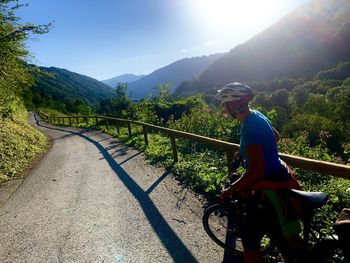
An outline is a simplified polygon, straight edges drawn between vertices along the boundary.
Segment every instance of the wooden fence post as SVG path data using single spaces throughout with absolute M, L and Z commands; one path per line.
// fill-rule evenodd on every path
M 85 123 L 88 127 L 88 117 L 84 117 L 85 121 Z
M 176 144 L 176 140 L 174 136 L 172 136 L 170 137 L 171 141 L 172 148 L 173 154 L 174 162 L 178 162 L 178 156 Z
M 127 122 L 128 128 L 129 137 L 133 136 L 132 135 L 131 126 L 130 122 Z
M 109 126 L 108 119 L 105 119 L 106 125 L 106 129 L 109 130 Z
M 96 126 L 98 127 L 99 125 L 98 121 L 98 117 L 95 117 Z
M 147 128 L 144 124 L 143 126 L 143 130 L 144 136 L 145 145 L 148 146 L 148 139 Z
M 69 117 L 69 125 L 72 126 L 72 117 Z

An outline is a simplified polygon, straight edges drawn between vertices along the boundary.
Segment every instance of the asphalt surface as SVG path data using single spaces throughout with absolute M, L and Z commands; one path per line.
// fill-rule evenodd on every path
M 209 239 L 203 229 L 201 221 L 203 211 L 201 199 L 188 190 L 180 186 L 172 174 L 163 169 L 148 165 L 143 154 L 135 150 L 123 146 L 118 139 L 97 131 L 58 127 L 45 123 L 31 115 L 30 119 L 34 126 L 52 138 L 54 144 L 35 169 L 31 171 L 19 187 L 0 208 L 0 262 L 144 262 L 148 263 L 161 262 L 223 262 L 224 251 Z

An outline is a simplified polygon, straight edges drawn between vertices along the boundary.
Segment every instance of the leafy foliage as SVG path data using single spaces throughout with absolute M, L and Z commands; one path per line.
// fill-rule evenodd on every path
M 228 118 L 224 116 L 219 112 L 216 113 L 207 106 L 203 105 L 204 106 L 193 108 L 188 114 L 184 114 L 182 118 L 169 123 L 169 127 L 174 129 L 197 134 L 208 137 L 220 139 L 226 141 L 235 142 L 239 141 L 239 122 Z
M 339 155 L 344 155 L 343 144 L 349 143 L 349 131 L 350 123 L 349 114 L 349 109 L 350 92 L 348 80 L 342 81 L 339 85 L 334 87 L 329 85 L 329 81 L 316 80 L 299 83 L 293 88 L 288 90 L 282 89 L 271 92 L 259 92 L 251 104 L 272 118 L 271 120 L 276 129 L 282 132 L 282 136 L 291 138 L 295 138 L 300 132 L 307 131 L 308 137 L 308 141 L 313 145 L 317 145 L 321 140 L 321 134 L 329 134 L 324 140 L 330 150 Z
M 32 76 L 32 72 L 25 64 L 24 60 L 28 54 L 24 47 L 24 41 L 28 36 L 30 34 L 39 34 L 46 33 L 51 26 L 50 24 L 46 25 L 37 26 L 30 24 L 19 24 L 19 18 L 15 16 L 14 11 L 22 6 L 16 1 L 0 1 L 0 83 L 0 118 L 12 118 L 15 113 L 20 109 L 23 103 L 21 97 L 22 92 L 32 85 L 34 80 Z
M 211 150 L 207 150 L 203 152 L 197 152 L 186 154 L 181 155 L 180 160 L 176 163 L 174 165 L 173 171 L 175 172 L 183 183 L 201 193 L 206 195 L 209 199 L 214 198 L 218 194 L 219 194 L 225 182 L 227 181 L 228 177 L 227 171 L 225 163 L 225 157 L 222 153 L 218 154 L 217 152 Z
M 132 104 L 131 100 L 127 95 L 127 84 L 119 83 L 118 84 L 116 88 L 115 95 L 116 96 L 104 99 L 99 103 L 98 112 L 98 113 L 106 115 L 115 116 L 119 117 L 120 118 L 132 118 L 132 109 L 131 111 Z

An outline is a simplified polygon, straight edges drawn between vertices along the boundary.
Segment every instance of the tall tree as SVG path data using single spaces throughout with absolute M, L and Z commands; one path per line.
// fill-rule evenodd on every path
M 25 60 L 29 52 L 25 49 L 24 42 L 30 34 L 40 34 L 47 33 L 52 25 L 50 24 L 37 26 L 29 23 L 22 24 L 18 21 L 20 20 L 15 14 L 15 10 L 24 6 L 17 0 L 1 0 L 0 3 L 0 119 L 3 118 L 13 117 L 19 107 L 23 106 L 21 95 L 24 90 L 33 84 L 33 79 L 30 68 L 26 65 Z

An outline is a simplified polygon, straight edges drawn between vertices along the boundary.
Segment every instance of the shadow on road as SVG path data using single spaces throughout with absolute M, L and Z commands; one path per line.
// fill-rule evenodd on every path
M 167 171 L 154 182 L 145 193 L 148 195 L 162 182 L 165 178 L 166 177 L 170 174 L 170 169 L 171 169 L 170 167 Z
M 155 233 L 156 233 L 161 242 L 172 258 L 174 262 L 182 262 L 187 263 L 198 262 L 177 235 L 171 228 L 150 198 L 149 193 L 167 176 L 169 172 L 167 172 L 160 177 L 147 191 L 144 191 L 113 158 L 101 144 L 93 139 L 88 135 L 83 134 L 90 131 L 86 130 L 78 131 L 72 131 L 58 128 L 55 126 L 43 125 L 35 113 L 35 117 L 37 125 L 45 128 L 64 132 L 81 137 L 93 144 L 101 153 L 111 168 L 139 203 Z
M 139 152 L 131 156 L 119 163 L 119 165 L 121 165 L 127 162 L 133 158 L 141 154 L 141 152 Z M 113 157 L 115 158 L 116 157 L 118 157 L 116 156 L 114 157 L 114 156 L 111 157 Z

